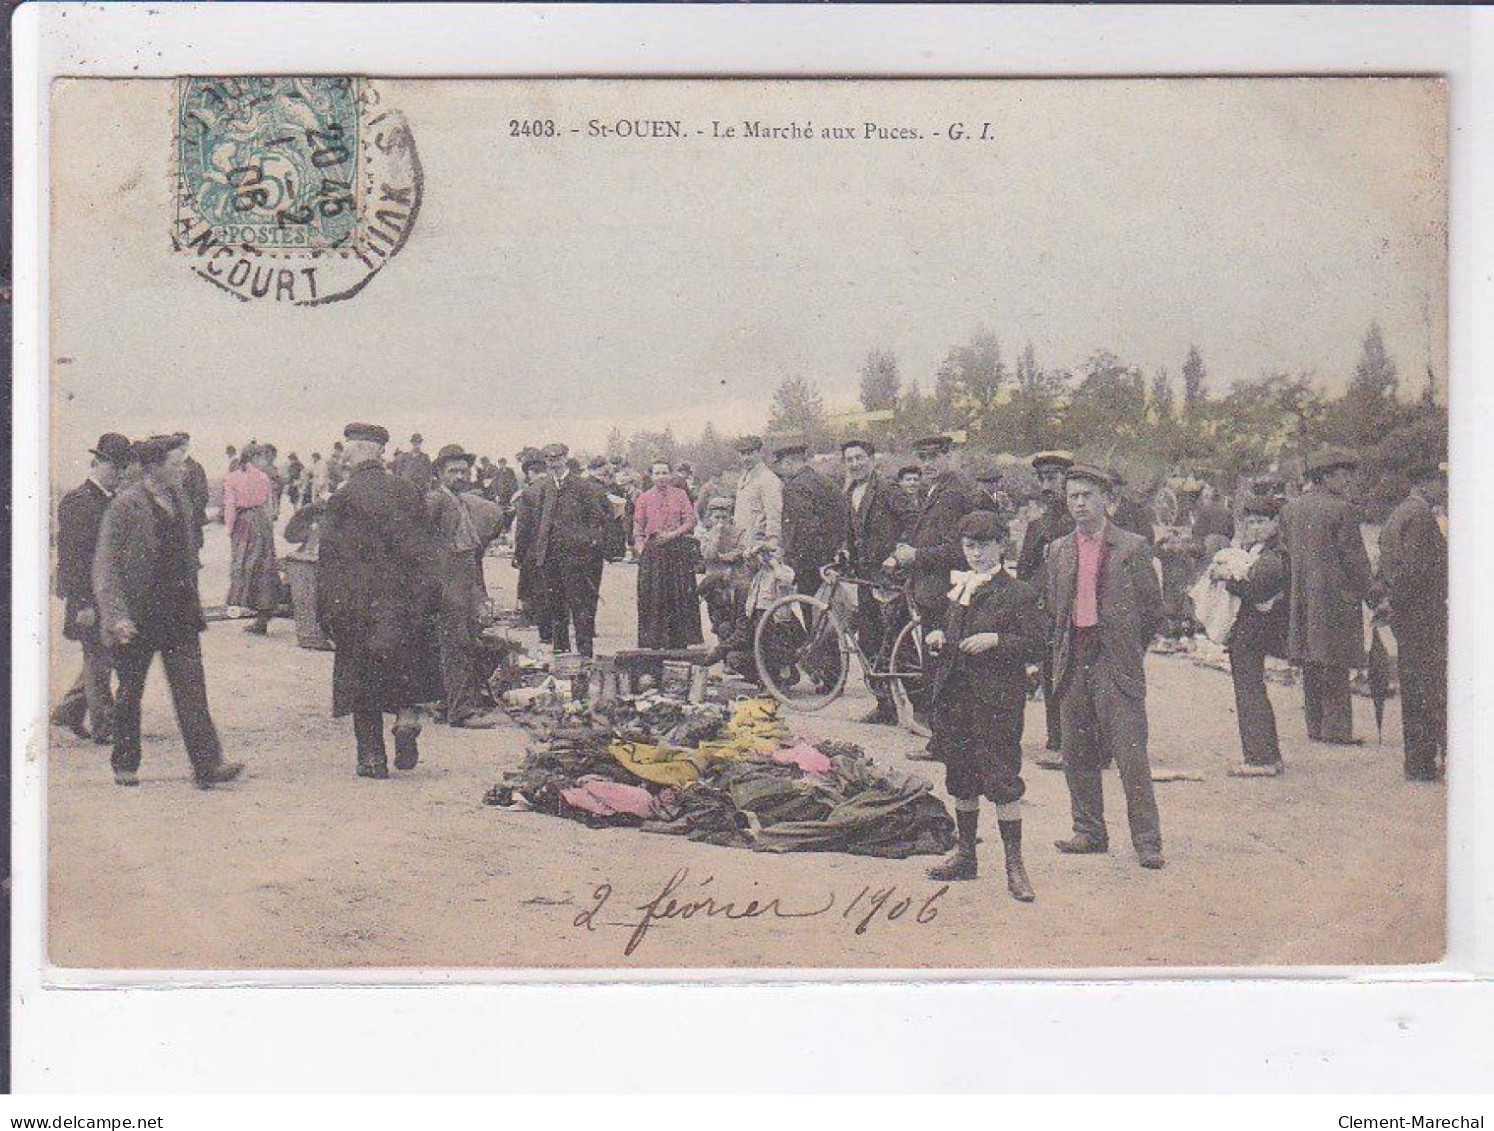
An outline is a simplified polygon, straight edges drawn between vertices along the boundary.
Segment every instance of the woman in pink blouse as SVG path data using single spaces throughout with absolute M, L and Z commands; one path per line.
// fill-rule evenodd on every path
M 264 636 L 279 599 L 279 579 L 274 540 L 274 521 L 272 516 L 274 485 L 267 471 L 273 467 L 272 448 L 246 445 L 239 465 L 225 476 L 223 488 L 223 519 L 230 535 L 232 554 L 231 581 L 227 604 L 253 608 L 257 615 L 245 631 Z
M 689 495 L 672 475 L 670 465 L 661 461 L 651 465 L 652 486 L 637 498 L 634 509 L 633 542 L 639 557 L 638 586 L 638 639 L 640 648 L 675 649 L 703 643 L 699 604 L 695 584 L 693 558 L 689 541 L 697 516 Z

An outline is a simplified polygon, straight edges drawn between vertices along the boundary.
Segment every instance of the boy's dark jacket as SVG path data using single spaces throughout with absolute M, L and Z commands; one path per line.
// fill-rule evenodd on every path
M 1258 557 L 1244 581 L 1226 581 L 1226 588 L 1241 600 L 1241 605 L 1228 639 L 1229 649 L 1285 657 L 1289 614 L 1289 600 L 1285 594 L 1290 578 L 1288 562 L 1276 539 L 1272 537 L 1264 544 Z M 1261 611 L 1257 606 L 1268 602 L 1277 597 L 1269 611 Z
M 1037 589 L 1001 570 L 975 592 L 968 607 L 950 599 L 945 628 L 945 644 L 931 665 L 930 701 L 935 705 L 937 730 L 944 721 L 966 729 L 983 730 L 1002 712 L 1010 713 L 1014 703 L 1019 711 L 1026 698 L 1026 665 L 1039 662 L 1046 642 L 1046 630 Z M 975 633 L 998 632 L 999 644 L 980 654 L 960 653 L 959 642 Z

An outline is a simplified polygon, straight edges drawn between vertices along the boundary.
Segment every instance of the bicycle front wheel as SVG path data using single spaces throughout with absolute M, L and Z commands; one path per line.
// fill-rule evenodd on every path
M 828 605 L 815 597 L 795 593 L 778 599 L 764 612 L 754 635 L 754 655 L 760 679 L 773 696 L 792 709 L 806 711 L 819 710 L 842 695 L 850 669 L 851 642 Z
M 895 641 L 890 656 L 888 677 L 895 687 L 894 694 L 905 695 L 916 712 L 923 713 L 927 708 L 926 679 L 926 659 L 923 646 L 922 625 L 910 621 L 902 628 Z

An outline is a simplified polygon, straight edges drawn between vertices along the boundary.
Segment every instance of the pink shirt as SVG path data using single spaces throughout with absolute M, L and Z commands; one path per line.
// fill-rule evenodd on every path
M 223 522 L 232 536 L 238 512 L 265 505 L 271 497 L 273 486 L 268 476 L 252 464 L 242 466 L 226 475 L 223 486 Z
M 633 536 L 635 543 L 643 543 L 650 535 L 682 531 L 688 532 L 694 527 L 697 517 L 688 495 L 683 489 L 669 484 L 659 484 L 642 493 L 635 501 Z
M 1076 529 L 1077 565 L 1076 593 L 1073 608 L 1073 625 L 1078 628 L 1091 628 L 1098 625 L 1098 581 L 1104 545 L 1105 529 L 1103 525 L 1098 533 L 1091 535 Z

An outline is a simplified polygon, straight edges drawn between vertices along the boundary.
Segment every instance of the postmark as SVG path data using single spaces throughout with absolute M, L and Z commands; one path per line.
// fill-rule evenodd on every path
M 357 295 L 403 248 L 414 228 L 423 192 L 423 177 L 413 134 L 403 113 L 386 106 L 377 82 L 349 76 L 228 76 L 178 79 L 174 139 L 175 174 L 172 246 L 196 276 L 241 301 L 314 307 Z

